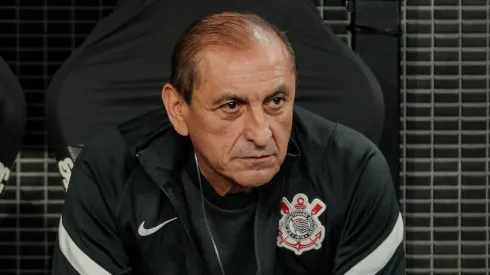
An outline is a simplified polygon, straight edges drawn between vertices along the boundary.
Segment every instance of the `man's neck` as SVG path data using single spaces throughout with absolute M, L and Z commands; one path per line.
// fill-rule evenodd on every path
M 251 191 L 253 189 L 250 187 L 246 187 L 242 186 L 237 183 L 234 182 L 214 173 L 204 173 L 206 172 L 201 170 L 202 175 L 203 175 L 216 192 L 218 194 L 221 196 L 225 196 L 228 194 L 239 193 L 244 192 L 242 193 L 247 193 Z
M 231 179 L 218 174 L 210 169 L 207 169 L 204 164 L 201 167 L 199 160 L 197 166 L 199 173 L 203 175 L 204 177 L 209 183 L 215 191 L 215 192 L 221 196 L 225 196 L 228 194 L 239 193 L 244 192 L 242 193 L 247 193 L 251 191 L 253 187 L 246 187 L 242 186 L 235 182 Z

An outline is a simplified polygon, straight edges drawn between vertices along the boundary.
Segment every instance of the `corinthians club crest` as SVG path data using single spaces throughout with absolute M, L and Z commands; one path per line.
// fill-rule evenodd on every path
M 293 251 L 296 255 L 300 255 L 304 252 L 314 249 L 320 249 L 325 236 L 325 228 L 321 223 L 318 218 L 326 208 L 325 204 L 318 199 L 314 199 L 312 203 L 310 204 L 307 196 L 303 194 L 296 194 L 291 202 L 290 202 L 284 197 L 281 204 L 281 211 L 282 217 L 279 222 L 277 245 Z

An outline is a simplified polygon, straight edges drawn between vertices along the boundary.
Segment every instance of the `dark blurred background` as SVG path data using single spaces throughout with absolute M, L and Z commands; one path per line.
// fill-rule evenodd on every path
M 400 194 L 406 225 L 407 274 L 489 274 L 490 270 L 490 186 L 489 112 L 490 106 L 490 0 L 408 0 L 402 3 L 401 75 L 400 106 Z M 56 237 L 59 218 L 64 198 L 64 191 L 54 159 L 47 151 L 43 103 L 45 89 L 59 67 L 75 47 L 79 46 L 98 20 L 111 12 L 117 0 L 0 0 L 0 56 L 4 58 L 18 78 L 24 90 L 27 103 L 27 122 L 23 146 L 13 170 L 12 179 L 0 198 L 0 275 L 25 274 L 50 274 L 51 254 Z M 352 39 L 345 29 L 350 19 L 341 1 L 319 0 L 317 9 L 327 23 L 348 45 Z

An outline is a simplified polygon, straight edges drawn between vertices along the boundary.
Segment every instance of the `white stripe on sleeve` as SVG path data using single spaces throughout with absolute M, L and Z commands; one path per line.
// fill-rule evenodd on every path
M 62 222 L 62 218 L 61 217 L 59 227 L 59 243 L 60 249 L 62 253 L 77 272 L 81 275 L 110 275 L 110 273 L 100 266 L 84 253 L 76 244 L 71 238 L 68 233 L 65 229 Z
M 400 212 L 396 223 L 391 232 L 383 242 L 373 251 L 349 270 L 345 275 L 373 275 L 380 271 L 387 264 L 394 254 L 403 240 L 404 234 L 404 229 L 402 217 Z

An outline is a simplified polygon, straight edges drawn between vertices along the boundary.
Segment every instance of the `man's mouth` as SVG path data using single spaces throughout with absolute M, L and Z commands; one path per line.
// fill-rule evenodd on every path
M 241 159 L 248 160 L 265 160 L 273 156 L 271 155 L 261 155 L 259 156 L 251 156 L 241 157 Z

